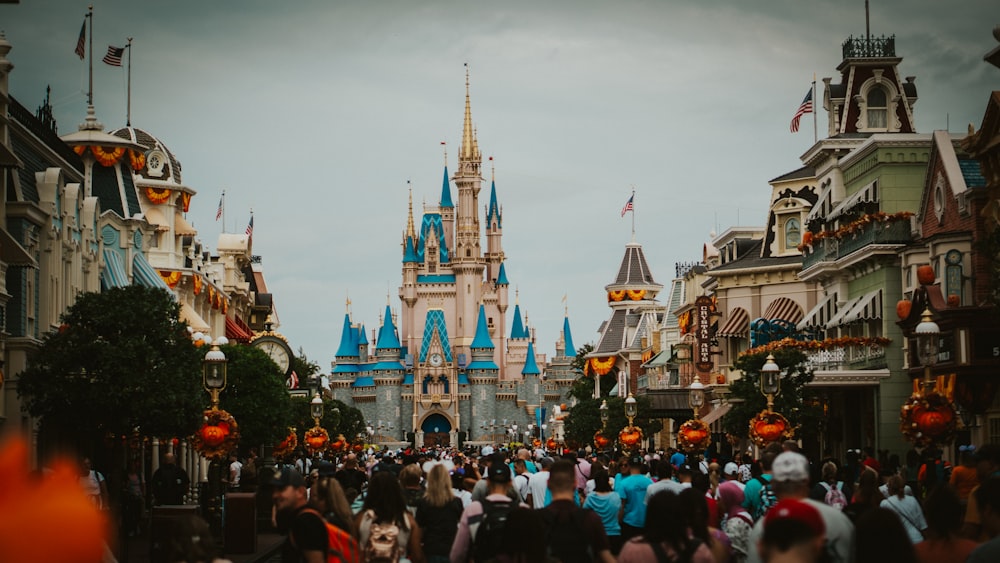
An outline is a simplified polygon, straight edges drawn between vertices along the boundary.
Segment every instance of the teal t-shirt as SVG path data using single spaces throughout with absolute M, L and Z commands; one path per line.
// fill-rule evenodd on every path
M 621 536 L 621 530 L 618 515 L 622 500 L 620 496 L 613 492 L 610 494 L 600 494 L 595 492 L 587 496 L 583 508 L 587 508 L 592 510 L 600 516 L 606 532 L 607 536 Z
M 652 480 L 647 476 L 640 474 L 625 476 L 616 483 L 615 491 L 625 504 L 624 510 L 623 523 L 633 527 L 642 528 L 645 523 L 646 508 L 645 497 L 647 487 L 652 484 Z
M 753 516 L 759 511 L 761 503 L 761 490 L 763 486 L 759 478 L 752 478 L 745 484 L 744 493 L 744 498 L 743 507 Z M 759 477 L 770 483 L 771 478 L 771 474 L 764 474 Z

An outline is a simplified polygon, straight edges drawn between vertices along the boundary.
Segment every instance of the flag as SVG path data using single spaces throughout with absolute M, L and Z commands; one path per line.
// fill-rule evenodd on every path
M 121 67 L 122 65 L 122 58 L 125 48 L 121 48 L 112 46 L 109 46 L 107 54 L 103 57 L 103 62 L 109 65 Z
M 85 58 L 86 27 L 86 19 L 85 17 L 76 45 L 74 52 L 78 55 L 81 60 Z
M 289 389 L 299 389 L 299 378 L 294 370 L 293 370 L 288 378 L 287 383 Z
M 253 230 L 254 218 L 252 214 L 251 216 L 245 233 L 248 237 L 252 238 Z
M 799 124 L 801 116 L 804 114 L 813 112 L 812 88 L 810 88 L 802 102 L 798 108 L 790 124 L 790 132 L 795 133 L 799 130 Z
M 634 207 L 633 205 L 634 193 L 628 200 L 621 212 L 621 216 L 624 217 L 627 212 L 632 211 L 634 212 Z
M 223 213 L 224 197 L 224 193 L 220 198 L 215 219 L 217 222 L 222 217 Z

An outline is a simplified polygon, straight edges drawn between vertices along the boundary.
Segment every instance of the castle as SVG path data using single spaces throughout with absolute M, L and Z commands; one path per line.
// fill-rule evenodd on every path
M 341 337 L 329 383 L 334 398 L 361 409 L 372 430 L 371 440 L 382 445 L 407 442 L 424 445 L 521 441 L 532 425 L 534 435 L 563 404 L 576 377 L 571 364 L 576 354 L 567 317 L 550 363 L 536 350 L 534 331 L 522 317 L 516 294 L 513 317 L 508 333 L 509 284 L 504 265 L 502 210 L 498 203 L 495 181 L 491 181 L 489 201 L 482 221 L 479 215 L 479 196 L 483 185 L 482 158 L 472 120 L 467 74 L 464 120 L 457 170 L 450 179 L 446 163 L 438 207 L 424 209 L 419 224 L 414 218 L 411 191 L 407 221 L 402 240 L 402 284 L 399 289 L 400 309 L 397 317 L 388 303 L 370 342 L 364 325 L 353 321 L 349 310 L 345 315 Z M 554 420 L 549 435 L 557 436 L 558 422 Z M 452 198 L 452 182 L 457 192 L 457 205 Z M 485 225 L 485 252 L 482 246 Z

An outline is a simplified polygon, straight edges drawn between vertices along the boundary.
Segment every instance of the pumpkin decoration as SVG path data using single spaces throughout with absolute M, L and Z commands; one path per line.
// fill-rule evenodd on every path
M 606 437 L 600 429 L 594 435 L 593 439 L 594 445 L 597 450 L 603 450 L 607 449 L 611 442 L 611 440 L 607 436 Z
M 330 448 L 333 452 L 338 453 L 343 451 L 349 446 L 344 436 L 341 434 L 337 436 L 337 440 L 330 444 Z
M 534 438 L 532 441 L 532 445 L 536 448 L 542 447 L 541 446 L 541 440 L 538 438 Z
M 947 297 L 947 305 L 950 307 L 959 307 L 961 304 L 961 296 L 957 294 L 949 294 Z
M 600 376 L 606 375 L 614 367 L 616 360 L 616 356 L 612 356 L 604 358 L 590 358 L 589 363 L 591 370 L 596 374 Z
M 315 426 L 305 432 L 304 439 L 305 444 L 311 455 L 314 455 L 324 449 L 329 442 L 329 434 L 326 429 L 319 426 Z
M 288 427 L 288 435 L 277 445 L 273 449 L 272 453 L 275 458 L 279 460 L 285 460 L 295 453 L 294 452 L 298 445 L 297 430 L 293 427 Z
M 907 319 L 909 316 L 912 309 L 912 301 L 907 299 L 903 299 L 898 301 L 896 307 L 897 317 L 901 320 Z
M 952 441 L 957 425 L 957 418 L 954 406 L 946 396 L 933 391 L 925 394 L 915 393 L 901 406 L 900 419 L 900 431 L 908 441 L 913 442 L 916 447 L 923 447 L 938 444 L 946 444 Z
M 643 289 L 638 290 L 626 290 L 629 300 L 636 301 L 641 301 L 644 297 L 647 291 Z
M 204 411 L 204 422 L 191 439 L 193 448 L 206 458 L 219 460 L 224 459 L 239 441 L 239 435 L 238 426 L 234 418 L 227 411 L 219 409 L 212 409 Z
M 618 437 L 619 443 L 627 449 L 633 449 L 637 447 L 643 438 L 643 432 L 639 427 L 633 426 L 627 426 L 620 432 Z
M 360 442 L 353 444 L 352 449 L 354 453 L 361 453 L 364 449 L 364 445 Z
M 680 428 L 678 434 L 678 445 L 685 452 L 690 453 L 704 450 L 710 441 L 711 437 L 710 429 L 708 425 L 699 419 L 692 419 L 683 423 Z
M 546 446 L 547 450 L 551 451 L 555 451 L 558 447 L 558 443 L 555 439 L 550 437 L 550 438 L 546 440 Z
M 749 434 L 751 438 L 759 447 L 763 447 L 772 442 L 784 439 L 790 439 L 794 436 L 795 430 L 784 416 L 779 413 L 774 412 L 770 412 L 765 409 L 749 420 Z
M 917 276 L 918 282 L 922 285 L 930 285 L 934 283 L 936 276 L 933 267 L 930 265 L 922 265 L 917 268 Z

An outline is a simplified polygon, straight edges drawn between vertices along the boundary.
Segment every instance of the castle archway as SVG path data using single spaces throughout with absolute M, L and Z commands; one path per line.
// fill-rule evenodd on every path
M 441 413 L 436 412 L 428 415 L 421 424 L 420 428 L 423 434 L 423 445 L 427 447 L 442 446 L 446 446 L 450 445 L 451 439 L 452 424 L 448 417 Z

